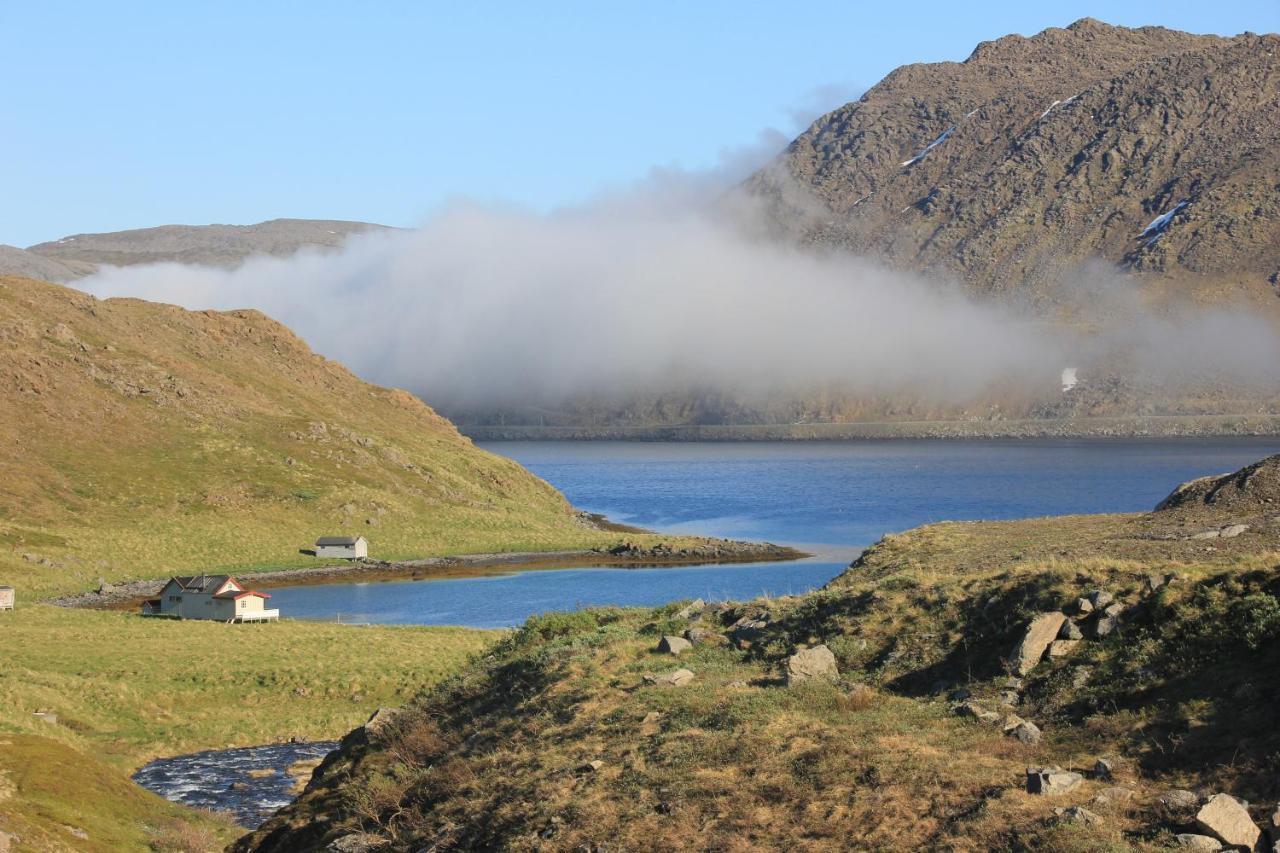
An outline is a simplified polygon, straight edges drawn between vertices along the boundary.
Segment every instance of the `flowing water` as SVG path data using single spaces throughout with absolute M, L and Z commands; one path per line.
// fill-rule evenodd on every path
M 242 826 L 252 829 L 257 827 L 272 813 L 292 801 L 295 779 L 287 770 L 296 763 L 321 758 L 338 745 L 334 741 L 280 744 L 209 751 L 154 760 L 132 776 L 135 782 L 167 799 L 194 807 L 227 812 Z M 300 779 L 304 783 L 309 777 L 308 770 Z

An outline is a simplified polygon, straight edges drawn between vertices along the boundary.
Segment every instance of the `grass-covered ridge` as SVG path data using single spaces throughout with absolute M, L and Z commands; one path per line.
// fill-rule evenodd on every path
M 1251 802 L 1253 818 L 1265 830 L 1280 792 L 1280 733 L 1275 714 L 1280 695 L 1280 510 L 1257 485 L 1280 485 L 1280 457 L 1241 481 L 1251 500 L 1199 501 L 1158 513 L 929 526 L 887 538 L 829 587 L 807 596 L 709 607 L 690 617 L 677 604 L 653 610 L 604 610 L 539 617 L 456 676 L 420 694 L 385 735 L 349 738 L 298 802 L 239 845 L 243 851 L 309 850 L 355 834 L 394 850 L 543 849 L 758 850 L 1168 850 L 1176 834 L 1194 831 L 1190 816 L 1159 804 L 1170 789 L 1228 793 Z M 1112 594 L 1120 614 L 1113 630 L 1042 661 L 1021 682 L 1010 682 L 1010 660 L 1032 617 L 1043 612 L 1080 612 L 1077 600 L 1095 590 Z M 833 651 L 840 679 L 787 685 L 789 656 L 819 643 Z M 1026 769 L 1055 764 L 1084 776 L 1073 790 L 1049 798 L 1025 791 Z M 1043 736 L 1025 742 L 1003 732 L 1010 713 L 1037 725 Z M 675 659 L 656 650 L 660 637 L 682 634 L 696 642 Z M 695 673 L 683 687 L 647 680 L 679 667 Z M 957 713 L 965 700 L 996 715 L 997 725 Z M 1112 779 L 1092 773 L 1099 757 L 1111 761 Z
M 477 449 L 450 424 L 409 393 L 367 384 L 341 366 L 314 353 L 285 327 L 255 311 L 198 312 L 130 299 L 99 300 L 72 289 L 26 279 L 0 276 L 0 581 L 14 584 L 24 599 L 95 587 L 98 581 L 204 570 L 305 565 L 312 559 L 298 553 L 321 534 L 360 533 L 371 539 L 373 555 L 384 558 L 598 546 L 619 538 L 577 524 L 563 496 L 513 462 Z

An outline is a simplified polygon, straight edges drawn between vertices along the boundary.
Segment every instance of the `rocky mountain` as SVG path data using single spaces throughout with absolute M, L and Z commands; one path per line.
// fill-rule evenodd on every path
M 1034 36 L 1012 35 L 980 44 L 965 61 L 907 65 L 894 71 L 859 99 L 818 119 L 772 164 L 748 181 L 749 190 L 768 201 L 775 228 L 812 244 L 843 246 L 908 269 L 960 277 L 978 292 L 1017 292 L 1050 295 L 1095 258 L 1149 281 L 1174 281 L 1208 299 L 1242 291 L 1259 299 L 1276 295 L 1280 280 L 1280 36 L 1245 34 L 1233 38 L 1193 35 L 1157 27 L 1128 29 L 1085 18 L 1064 29 L 1048 29 Z
M 251 225 L 172 225 L 97 234 L 78 234 L 28 247 L 25 251 L 11 247 L 0 247 L 0 274 L 26 275 L 46 280 L 69 281 L 88 274 L 101 265 L 123 266 L 167 262 L 230 268 L 255 255 L 289 256 L 307 247 L 336 248 L 351 236 L 372 231 L 387 230 L 387 226 L 353 221 L 276 219 Z

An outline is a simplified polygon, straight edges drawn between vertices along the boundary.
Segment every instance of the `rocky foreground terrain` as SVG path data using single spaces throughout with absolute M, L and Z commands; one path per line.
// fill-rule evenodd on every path
M 932 525 L 883 539 L 824 589 L 805 596 L 737 603 L 683 602 L 652 610 L 607 609 L 536 617 L 449 682 L 424 692 L 405 708 L 381 710 L 323 762 L 300 799 L 236 845 L 237 851 L 512 850 L 1268 850 L 1280 840 L 1280 686 L 1280 455 L 1233 474 L 1186 483 L 1151 513 Z
M 125 266 L 160 263 L 174 263 L 229 268 L 237 266 L 249 257 L 262 255 L 286 257 L 306 248 L 337 248 L 353 235 L 390 229 L 384 226 L 361 222 L 329 220 L 278 219 L 249 225 L 172 225 L 105 233 L 73 235 L 21 249 L 13 246 L 0 246 L 0 274 L 17 275 L 57 282 L 68 282 L 93 273 L 101 266 Z

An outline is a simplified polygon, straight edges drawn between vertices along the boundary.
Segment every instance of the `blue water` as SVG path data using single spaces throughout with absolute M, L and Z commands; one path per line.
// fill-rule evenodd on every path
M 274 590 L 272 602 L 286 617 L 506 628 L 536 613 L 597 605 L 653 605 L 680 598 L 739 599 L 807 591 L 836 576 L 859 551 L 886 533 L 938 520 L 1001 519 L 1072 513 L 1148 510 L 1182 480 L 1228 471 L 1280 450 L 1280 439 L 1220 439 L 1208 440 L 1074 441 L 894 441 L 775 443 L 512 442 L 487 444 L 487 449 L 514 458 L 564 492 L 574 505 L 620 521 L 669 532 L 694 533 L 799 545 L 817 556 L 801 562 L 660 569 L 580 568 L 477 578 L 294 587 Z

